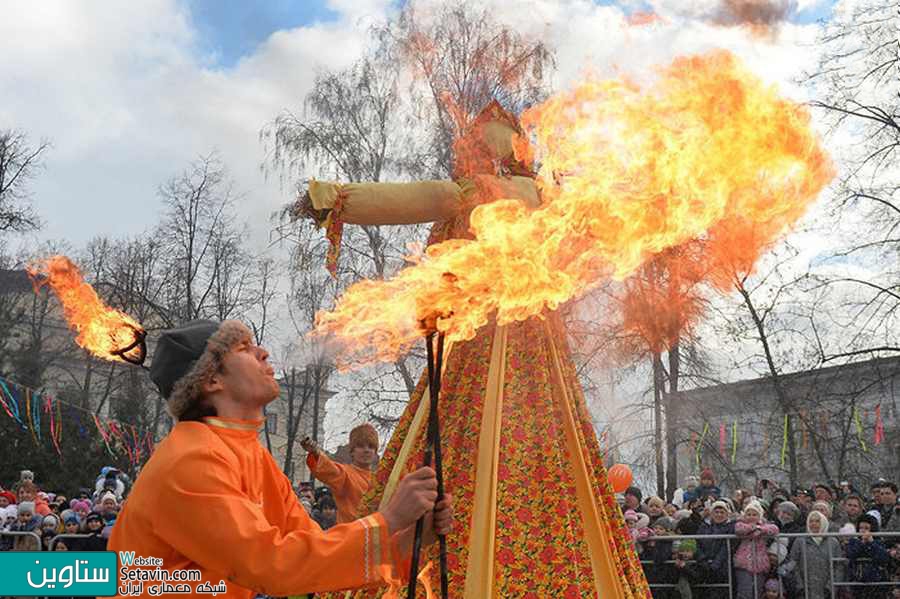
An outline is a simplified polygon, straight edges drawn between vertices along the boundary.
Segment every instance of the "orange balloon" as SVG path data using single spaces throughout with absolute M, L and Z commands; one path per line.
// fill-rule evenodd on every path
M 624 492 L 631 484 L 633 480 L 633 474 L 631 470 L 627 465 L 621 464 L 615 464 L 609 469 L 607 474 L 609 482 L 614 492 L 619 493 Z

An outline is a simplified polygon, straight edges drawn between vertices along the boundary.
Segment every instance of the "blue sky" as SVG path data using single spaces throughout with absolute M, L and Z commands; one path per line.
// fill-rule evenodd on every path
M 201 51 L 213 56 L 217 63 L 223 66 L 231 66 L 243 56 L 251 54 L 270 34 L 278 30 L 289 29 L 318 22 L 325 22 L 337 19 L 339 15 L 330 9 L 324 0 L 184 0 L 200 37 Z
M 275 31 L 337 20 L 340 15 L 329 8 L 326 0 L 184 0 L 200 37 L 200 51 L 211 58 L 218 66 L 227 68 L 234 65 L 242 57 L 250 54 Z M 795 14 L 792 21 L 804 24 L 828 19 L 837 0 L 822 0 L 808 9 Z M 630 10 L 649 8 L 649 3 L 642 8 L 638 2 L 627 2 Z M 596 0 L 599 5 L 624 4 L 613 0 Z

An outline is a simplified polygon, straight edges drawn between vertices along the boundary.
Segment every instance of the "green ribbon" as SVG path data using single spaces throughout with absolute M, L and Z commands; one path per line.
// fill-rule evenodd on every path
M 866 443 L 863 434 L 863 428 L 860 416 L 858 409 L 854 406 L 854 417 L 858 436 L 858 440 L 863 451 L 866 452 L 868 451 Z
M 705 423 L 700 439 L 697 445 L 696 456 L 696 462 L 699 469 L 701 459 L 701 455 L 703 443 L 706 436 L 709 430 L 709 423 Z
M 737 421 L 733 421 L 732 430 L 732 447 L 731 462 L 734 466 L 736 459 L 737 443 Z
M 784 417 L 783 430 L 783 441 L 781 455 L 781 467 L 784 467 L 786 463 L 787 452 L 788 448 L 788 437 L 789 419 L 789 415 L 785 413 Z

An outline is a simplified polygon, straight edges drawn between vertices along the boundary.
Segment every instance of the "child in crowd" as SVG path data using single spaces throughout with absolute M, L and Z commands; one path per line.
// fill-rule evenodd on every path
M 81 551 L 106 551 L 107 543 L 107 538 L 103 537 L 102 533 L 104 526 L 104 521 L 102 515 L 96 512 L 91 512 L 87 517 L 85 523 L 85 530 L 90 536 L 81 540 Z
M 659 540 L 648 540 L 643 543 L 643 550 L 641 554 L 641 560 L 648 583 L 653 584 L 666 584 L 671 578 L 670 569 L 668 563 L 672 558 L 672 549 L 673 541 Z M 666 516 L 660 516 L 654 523 L 652 527 L 653 537 L 669 537 L 674 529 L 674 521 Z M 653 593 L 656 598 L 669 596 L 668 589 L 654 589 Z
M 672 567 L 672 582 L 675 586 L 675 592 L 672 599 L 693 599 L 694 591 L 692 587 L 703 582 L 704 578 L 702 569 L 696 562 L 694 558 L 697 550 L 697 542 L 693 539 L 685 539 L 675 542 L 674 549 L 674 563 Z
M 770 578 L 766 580 L 764 587 L 764 599 L 783 599 L 785 597 L 782 586 L 778 578 Z
M 665 503 L 660 497 L 652 496 L 646 501 L 646 510 L 649 517 L 651 527 L 653 527 L 658 518 L 666 516 L 664 509 Z
M 51 513 L 46 516 L 42 519 L 41 526 L 42 530 L 47 531 L 51 531 L 58 534 L 61 530 L 60 522 L 58 516 Z
M 83 499 L 73 499 L 70 503 L 71 508 L 79 517 L 80 521 L 84 521 L 91 510 L 91 505 L 90 501 Z
M 884 545 L 881 541 L 874 538 L 873 533 L 877 533 L 879 529 L 879 522 L 874 516 L 867 513 L 860 516 L 857 523 L 857 527 L 860 537 L 851 539 L 847 547 L 848 569 L 848 581 L 855 582 L 874 583 L 887 581 L 886 569 L 890 562 L 890 557 Z M 872 587 L 858 587 L 855 591 L 855 598 L 860 599 L 880 599 L 884 597 L 885 591 L 884 587 L 874 586 Z
M 750 501 L 743 511 L 740 519 L 735 525 L 735 533 L 741 540 L 734 558 L 736 595 L 737 599 L 757 599 L 761 593 L 770 565 L 767 550 L 767 540 L 778 533 L 778 527 L 764 520 L 764 511 L 759 501 Z
M 31 501 L 26 501 L 18 504 L 18 514 L 17 523 L 10 528 L 10 532 L 34 532 L 40 535 L 40 517 L 35 514 L 35 504 Z M 12 548 L 13 551 L 40 551 L 40 542 L 31 535 L 16 535 Z

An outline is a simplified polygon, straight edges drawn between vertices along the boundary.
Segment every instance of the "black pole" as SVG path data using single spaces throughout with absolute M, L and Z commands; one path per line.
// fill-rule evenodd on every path
M 440 391 L 444 341 L 444 333 L 438 334 L 438 345 L 436 358 L 433 343 L 434 333 L 430 333 L 426 339 L 430 407 L 424 458 L 424 466 L 430 466 L 434 454 L 435 468 L 438 487 L 437 492 L 437 502 L 441 501 L 444 495 L 441 446 L 440 441 L 438 409 L 438 401 Z M 407 595 L 409 599 L 414 599 L 416 587 L 424 523 L 424 516 L 417 521 L 416 525 Z M 440 551 L 441 595 L 443 599 L 448 599 L 447 548 L 445 535 L 439 535 Z
M 444 499 L 444 488 L 441 441 L 439 417 L 437 410 L 441 386 L 444 343 L 445 336 L 442 331 L 438 336 L 438 343 L 435 372 L 433 378 L 435 384 L 433 408 L 434 412 L 434 439 L 433 437 L 435 466 L 438 489 L 438 503 Z M 439 556 L 441 591 L 441 599 L 448 599 L 449 595 L 447 559 L 447 542 L 446 535 L 438 535 L 439 545 Z

